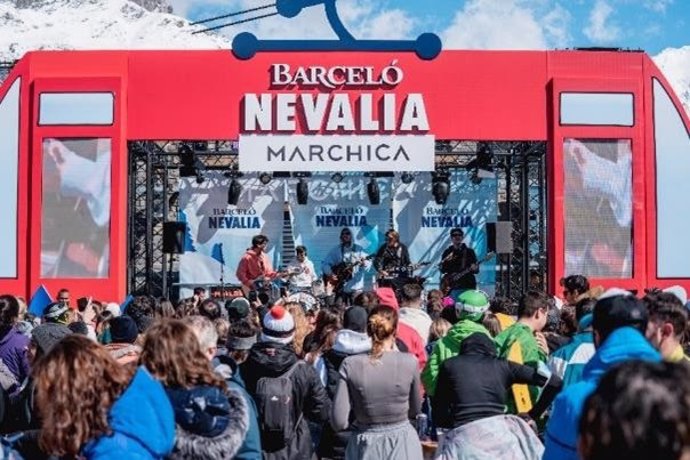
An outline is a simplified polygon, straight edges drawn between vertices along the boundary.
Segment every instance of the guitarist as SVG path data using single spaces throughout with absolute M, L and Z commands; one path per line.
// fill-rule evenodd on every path
M 256 291 L 263 288 L 260 282 L 273 279 L 280 275 L 274 270 L 266 252 L 269 240 L 267 236 L 259 234 L 252 238 L 252 247 L 247 250 L 240 260 L 237 268 L 236 275 L 240 282 L 246 295 L 251 291 Z
M 402 244 L 399 240 L 400 236 L 397 231 L 390 229 L 385 233 L 386 242 L 380 247 L 375 256 L 373 263 L 381 279 L 387 279 L 390 277 L 403 277 L 407 276 L 406 270 L 410 263 L 409 253 L 406 245 Z
M 327 255 L 322 264 L 322 271 L 327 282 L 334 287 L 336 297 L 341 297 L 346 303 L 350 303 L 353 297 L 363 290 L 364 286 L 364 274 L 367 263 L 367 256 L 362 247 L 354 243 L 352 233 L 349 228 L 342 228 L 340 235 L 340 244 L 332 249 Z
M 440 271 L 443 275 L 442 280 L 442 285 L 446 284 L 447 291 L 460 290 L 476 289 L 477 284 L 475 274 L 479 272 L 478 260 L 475 252 L 463 242 L 464 233 L 461 228 L 454 228 L 450 230 L 451 241 L 452 245 L 445 250 L 441 255 L 442 261 L 440 265 Z M 453 276 L 467 270 L 469 269 L 468 273 L 458 278 Z

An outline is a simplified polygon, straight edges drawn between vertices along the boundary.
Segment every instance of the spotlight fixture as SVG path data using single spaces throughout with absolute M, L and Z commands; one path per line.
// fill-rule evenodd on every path
M 303 177 L 300 177 L 298 182 L 296 186 L 296 190 L 297 202 L 300 205 L 306 205 L 308 202 L 309 192 L 308 185 L 306 181 Z
M 242 192 L 242 187 L 238 180 L 234 176 L 230 183 L 228 190 L 228 196 L 227 203 L 230 205 L 237 205 L 239 201 L 240 196 Z
M 414 180 L 414 176 L 412 173 L 406 172 L 401 175 L 401 182 L 404 184 L 409 184 L 413 182 Z
M 436 204 L 445 205 L 451 190 L 449 175 L 447 172 L 440 172 L 438 173 L 432 173 L 432 194 L 434 197 Z
M 367 192 L 370 204 L 375 205 L 380 205 L 380 192 L 378 184 L 375 178 L 373 176 L 367 185 Z
M 331 175 L 331 179 L 334 183 L 338 183 L 342 182 L 344 178 L 343 174 L 339 172 L 336 172 Z
M 205 165 L 200 159 L 196 157 L 195 152 L 189 144 L 185 143 L 179 146 L 178 151 L 180 162 L 180 166 L 179 171 L 180 177 L 195 177 L 197 184 L 203 183 L 204 179 L 203 171 L 205 170 Z
M 264 172 L 260 174 L 259 177 L 260 182 L 264 185 L 268 185 L 271 181 L 272 179 L 272 175 L 266 172 Z

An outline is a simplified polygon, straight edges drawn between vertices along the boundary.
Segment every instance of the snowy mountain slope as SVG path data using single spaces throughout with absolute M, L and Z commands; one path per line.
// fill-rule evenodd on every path
M 193 29 L 188 21 L 175 15 L 158 12 L 167 7 L 167 2 L 159 0 L 138 0 L 144 5 L 156 11 L 149 11 L 130 0 L 31 0 L 15 1 L 0 0 L 0 60 L 16 60 L 28 51 L 39 49 L 207 49 L 230 48 L 230 42 L 224 37 L 206 34 L 191 35 Z
M 666 77 L 685 107 L 687 113 L 690 114 L 690 46 L 685 46 L 680 48 L 668 48 L 653 58 L 654 60 Z

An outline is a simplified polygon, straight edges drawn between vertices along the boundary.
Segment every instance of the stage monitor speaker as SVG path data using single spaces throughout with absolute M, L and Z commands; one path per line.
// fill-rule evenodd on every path
M 509 254 L 513 252 L 512 229 L 512 222 L 508 221 L 501 221 L 497 222 L 490 222 L 486 223 L 487 243 L 487 250 L 495 252 L 498 254 Z
M 185 244 L 186 222 L 178 221 L 163 222 L 163 252 L 167 254 L 180 254 L 184 253 Z

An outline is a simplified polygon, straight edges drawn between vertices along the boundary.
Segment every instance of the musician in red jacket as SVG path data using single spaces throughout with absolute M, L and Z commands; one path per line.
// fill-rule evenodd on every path
M 461 228 L 454 228 L 450 230 L 451 241 L 452 245 L 443 252 L 441 257 L 440 272 L 443 274 L 441 284 L 445 288 L 446 292 L 457 289 L 461 290 L 476 289 L 477 284 L 475 274 L 479 272 L 478 260 L 475 252 L 463 242 L 464 233 Z
M 240 260 L 237 268 L 236 275 L 246 292 L 256 290 L 260 290 L 263 286 L 260 284 L 264 281 L 274 279 L 280 274 L 274 270 L 270 261 L 265 251 L 268 245 L 269 239 L 264 235 L 257 235 L 252 238 L 252 247 L 247 250 Z

